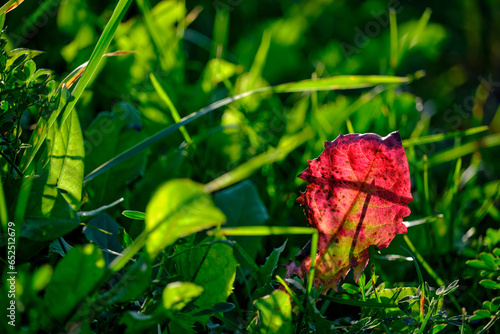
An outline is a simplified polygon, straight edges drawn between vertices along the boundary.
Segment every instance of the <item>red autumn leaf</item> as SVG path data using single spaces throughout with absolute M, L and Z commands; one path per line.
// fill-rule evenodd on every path
M 395 235 L 408 232 L 402 220 L 411 213 L 407 204 L 413 200 L 410 191 L 411 185 L 407 160 L 399 132 L 394 132 L 383 138 L 376 134 L 358 134 L 340 135 L 334 141 L 325 143 L 325 149 L 319 157 L 309 162 L 309 167 L 298 176 L 308 182 L 307 190 L 296 200 L 303 206 L 309 225 L 318 229 L 320 234 L 316 259 L 315 285 L 323 284 L 324 291 L 336 287 L 339 281 L 353 268 L 355 280 L 359 278 L 369 260 L 369 245 L 375 245 L 379 248 L 387 248 Z M 306 255 L 299 267 L 288 266 L 289 273 L 297 273 L 302 277 L 310 270 L 310 256 Z

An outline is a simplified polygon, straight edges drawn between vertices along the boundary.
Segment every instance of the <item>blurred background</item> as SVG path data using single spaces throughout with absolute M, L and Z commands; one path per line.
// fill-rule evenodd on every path
M 463 304 L 475 310 L 481 303 L 465 289 L 476 284 L 464 263 L 471 255 L 466 249 L 477 249 L 487 228 L 500 228 L 499 194 L 500 114 L 498 110 L 500 94 L 500 2 L 495 0 L 442 2 L 424 1 L 247 1 L 243 0 L 177 1 L 138 0 L 132 4 L 108 51 L 133 51 L 133 54 L 109 57 L 104 60 L 94 81 L 76 107 L 86 136 L 86 174 L 128 147 L 174 123 L 168 107 L 153 88 L 149 75 L 153 73 L 182 117 L 223 98 L 260 87 L 307 79 L 344 75 L 415 75 L 424 77 L 395 89 L 338 91 L 254 96 L 234 103 L 188 125 L 187 130 L 194 143 L 187 145 L 180 131 L 85 185 L 85 210 L 91 210 L 124 197 L 124 202 L 108 211 L 109 216 L 128 229 L 130 234 L 137 235 L 142 228 L 119 214 L 124 209 L 143 211 L 157 185 L 171 178 L 189 178 L 206 183 L 259 155 L 281 147 L 280 157 L 258 169 L 249 169 L 241 201 L 234 204 L 245 219 L 231 218 L 228 224 L 291 226 L 306 226 L 306 220 L 300 207 L 295 201 L 307 184 L 295 176 L 307 167 L 307 161 L 320 155 L 325 141 L 350 132 L 374 132 L 384 136 L 398 129 L 403 140 L 468 129 L 484 125 L 490 126 L 486 132 L 416 146 L 406 145 L 412 179 L 411 221 L 432 216 L 431 222 L 410 228 L 408 234 L 415 246 L 447 284 L 459 277 Z M 7 16 L 7 30 L 12 46 L 46 51 L 35 60 L 38 66 L 53 69 L 59 81 L 88 59 L 114 7 L 116 2 L 68 0 L 26 1 Z M 398 236 L 391 247 L 382 251 L 377 261 L 379 275 L 387 282 L 416 282 L 414 267 L 410 261 L 399 264 L 396 271 L 387 254 L 405 254 L 398 246 L 405 242 Z M 275 237 L 242 240 L 260 264 L 271 250 L 289 239 L 285 258 L 293 258 L 308 239 L 304 237 Z M 120 115 L 124 101 L 128 109 L 111 135 L 99 139 L 97 134 L 106 115 Z M 399 54 L 391 64 L 389 7 L 396 13 Z M 300 144 L 286 146 L 291 138 Z M 419 25 L 430 16 L 427 26 Z

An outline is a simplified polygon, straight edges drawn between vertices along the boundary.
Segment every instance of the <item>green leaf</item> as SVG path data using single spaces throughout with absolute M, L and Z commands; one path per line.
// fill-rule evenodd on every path
M 489 307 L 490 311 L 494 313 L 498 311 L 500 308 L 500 297 L 495 297 L 495 298 L 490 301 L 492 302 L 489 302 Z
M 221 191 L 214 196 L 214 202 L 217 207 L 222 210 L 226 217 L 225 227 L 250 226 L 262 226 L 269 216 L 266 208 L 260 199 L 256 186 L 250 180 L 246 180 L 236 185 Z M 232 237 L 232 239 L 239 243 L 254 261 L 261 249 L 262 237 Z
M 128 311 L 123 314 L 120 320 L 120 324 L 125 325 L 126 329 L 125 334 L 132 334 L 146 332 L 146 329 L 150 328 L 158 323 L 157 315 L 140 313 L 136 311 Z
M 69 251 L 66 257 L 61 260 L 55 269 L 54 273 L 50 282 L 47 287 L 44 298 L 47 309 L 54 318 L 60 321 L 64 320 L 75 311 L 76 307 L 88 297 L 95 292 L 96 284 L 104 274 L 105 268 L 105 262 L 98 247 L 92 244 L 88 244 L 83 246 L 74 248 Z
M 163 306 L 166 310 L 171 311 L 180 311 L 189 303 L 194 299 L 200 296 L 204 289 L 202 287 L 190 282 L 175 282 L 167 285 L 163 292 Z
M 269 295 L 255 301 L 254 304 L 258 311 L 258 319 L 253 327 L 253 333 L 261 333 L 265 334 L 278 333 L 291 333 L 292 327 L 292 321 L 290 296 L 285 292 L 280 290 L 276 290 Z
M 101 299 L 107 301 L 108 305 L 116 303 L 124 303 L 129 302 L 137 298 L 142 298 L 145 291 L 149 286 L 151 281 L 151 274 L 152 270 L 151 265 L 142 259 L 140 259 L 131 265 L 117 284 L 108 292 L 102 295 Z
M 444 285 L 440 287 L 440 288 L 436 290 L 436 295 L 446 295 L 454 291 L 458 288 L 458 284 L 459 280 L 455 280 L 446 287 Z
M 107 265 L 118 255 L 116 255 L 109 252 L 119 253 L 124 250 L 118 240 L 119 226 L 117 222 L 106 213 L 102 213 L 92 219 L 86 224 L 88 225 L 83 232 L 89 241 L 93 242 L 103 250 L 104 254 L 103 255 Z
M 217 58 L 212 58 L 207 64 L 204 70 L 201 81 L 201 86 L 203 91 L 208 94 L 216 87 L 218 83 L 228 79 L 237 73 L 242 71 L 243 67 L 240 65 L 236 65 L 227 61 L 223 59 Z
M 117 238 L 119 242 L 123 249 L 125 249 L 130 246 L 133 242 L 133 240 L 131 237 L 123 227 L 119 227 L 118 229 L 118 233 Z
M 197 246 L 179 245 L 176 250 L 174 260 L 179 273 L 185 281 L 190 281 L 203 288 L 204 291 L 194 303 L 201 310 L 212 308 L 215 304 L 225 302 L 233 290 L 233 284 L 235 277 L 238 264 L 234 257 L 232 247 L 224 243 L 217 243 L 205 244 L 211 239 L 207 238 Z M 200 321 L 205 322 L 209 317 L 204 317 Z
M 161 250 L 167 246 L 172 244 L 179 238 L 223 223 L 225 218 L 222 212 L 214 206 L 211 198 L 203 190 L 203 186 L 189 179 L 175 179 L 165 183 L 155 192 L 146 209 L 145 231 L 149 233 L 146 243 L 146 250 L 150 254 L 151 258 L 155 258 Z
M 47 130 L 51 128 L 61 112 L 64 112 L 60 123 L 64 124 L 78 101 L 83 92 L 89 84 L 101 61 L 105 52 L 109 46 L 116 30 L 132 1 L 133 0 L 119 0 L 98 41 L 92 53 L 87 66 L 82 76 L 76 85 L 71 95 L 73 97 L 64 108 L 58 109 L 52 113 L 47 123 L 48 127 L 37 127 L 37 131 L 33 135 L 37 137 L 38 145 L 34 146 L 32 150 L 26 151 L 23 157 L 22 165 L 24 170 L 29 169 L 31 164 L 41 145 L 45 141 L 47 134 Z M 31 52 L 30 55 L 39 51 L 27 50 Z M 16 49 L 20 51 L 25 49 Z
M 279 258 L 286 246 L 287 242 L 286 240 L 282 246 L 274 249 L 271 253 L 266 259 L 265 263 L 260 267 L 257 273 L 261 280 L 261 285 L 256 291 L 256 296 L 259 297 L 265 294 L 269 288 L 273 288 L 270 284 L 272 280 L 274 272 L 278 264 Z

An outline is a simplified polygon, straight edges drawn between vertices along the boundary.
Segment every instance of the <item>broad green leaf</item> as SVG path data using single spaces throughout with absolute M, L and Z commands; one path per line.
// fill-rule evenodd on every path
M 292 315 L 291 313 L 292 309 L 289 295 L 285 292 L 280 290 L 276 290 L 269 295 L 254 301 L 254 304 L 258 311 L 258 318 L 252 329 L 252 333 L 272 334 L 285 333 L 291 333 L 292 325 Z
M 140 313 L 136 311 L 128 311 L 123 314 L 120 320 L 120 324 L 125 325 L 126 329 L 124 334 L 133 334 L 137 333 L 148 332 L 146 330 L 151 328 L 156 325 L 157 325 L 158 321 L 158 317 L 152 314 L 148 314 Z
M 323 290 L 336 289 L 337 283 L 353 268 L 355 281 L 359 278 L 369 260 L 369 246 L 375 245 L 379 248 L 387 248 L 395 235 L 406 233 L 407 229 L 402 220 L 411 213 L 407 203 L 412 201 L 410 176 L 406 155 L 398 132 L 394 132 L 385 137 L 374 134 L 357 134 L 341 135 L 331 142 L 326 142 L 324 151 L 318 158 L 309 161 L 309 167 L 298 176 L 308 182 L 307 191 L 296 200 L 303 206 L 309 224 L 319 230 L 318 254 L 315 259 L 315 286 L 323 285 Z M 306 256 L 302 261 L 301 266 L 294 271 L 304 278 L 309 271 L 311 264 L 310 256 Z
M 256 186 L 250 180 L 246 180 L 236 185 L 221 191 L 214 196 L 214 202 L 217 207 L 222 210 L 226 217 L 225 227 L 250 226 L 262 226 L 269 217 L 266 208 L 260 199 Z M 233 239 L 240 244 L 251 257 L 254 261 L 258 254 L 262 241 L 262 237 L 233 237 Z
M 194 299 L 198 297 L 203 291 L 202 287 L 190 282 L 175 282 L 167 285 L 163 292 L 163 306 L 166 310 L 171 312 L 176 311 L 180 311 L 189 303 Z
M 51 280 L 46 289 L 44 298 L 46 306 L 52 316 L 59 321 L 65 320 L 67 316 L 71 315 L 75 308 L 89 296 L 96 292 L 96 284 L 104 274 L 105 268 L 105 263 L 101 252 L 97 246 L 90 244 L 73 248 L 68 252 L 67 256 L 60 261 L 55 269 Z
M 145 229 L 149 233 L 146 243 L 146 250 L 150 254 L 151 258 L 155 258 L 161 250 L 167 246 L 172 244 L 179 238 L 207 228 L 222 224 L 225 219 L 224 215 L 219 209 L 214 206 L 211 197 L 203 191 L 203 186 L 189 179 L 175 179 L 165 183 L 155 192 L 146 209 L 146 214 Z
M 179 273 L 185 281 L 190 281 L 203 288 L 204 291 L 194 303 L 201 310 L 212 308 L 215 304 L 225 302 L 233 290 L 233 284 L 235 277 L 238 264 L 234 257 L 232 247 L 224 243 L 217 242 L 206 244 L 211 239 L 207 238 L 197 246 L 179 245 L 176 250 L 174 260 Z M 209 318 L 205 316 L 199 321 L 205 321 Z

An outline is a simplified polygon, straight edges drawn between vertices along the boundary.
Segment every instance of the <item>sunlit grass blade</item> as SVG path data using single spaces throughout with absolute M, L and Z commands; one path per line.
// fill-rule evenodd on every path
M 398 38 L 398 33 L 397 26 L 396 13 L 394 9 L 390 8 L 389 12 L 390 22 L 390 39 L 391 43 L 390 56 L 390 65 L 392 69 L 396 69 L 398 64 L 399 59 L 398 58 L 398 45 L 399 47 Z
M 407 83 L 411 80 L 407 77 L 379 76 L 338 76 L 329 78 L 314 80 L 310 79 L 276 86 L 264 87 L 253 90 L 215 102 L 204 108 L 183 118 L 177 123 L 168 127 L 149 137 L 98 167 L 84 178 L 84 183 L 89 181 L 118 164 L 134 156 L 143 150 L 179 129 L 183 126 L 219 108 L 246 97 L 260 93 L 274 92 L 279 93 L 312 91 L 318 90 L 352 89 L 375 86 L 382 84 L 398 84 Z
M 481 126 L 472 128 L 462 131 L 456 131 L 421 137 L 413 138 L 406 139 L 402 141 L 403 146 L 408 148 L 414 146 L 423 145 L 437 142 L 452 138 L 468 136 L 484 132 L 488 130 L 488 126 Z
M 411 221 L 403 221 L 403 223 L 407 228 L 416 226 L 424 224 L 433 222 L 439 219 L 443 218 L 443 214 L 439 214 L 435 216 L 431 216 L 420 219 L 415 220 Z
M 315 272 L 315 263 L 317 250 L 318 246 L 318 242 L 319 234 L 317 230 L 314 230 L 314 233 L 312 234 L 311 245 L 310 257 L 311 261 L 309 273 L 307 280 L 307 295 L 310 295 L 311 290 L 313 285 Z
M 89 62 L 87 61 L 79 66 L 75 69 L 62 80 L 58 88 L 59 91 L 62 87 L 62 85 L 65 85 L 68 89 L 72 87 L 72 86 L 82 75 L 87 67 L 87 66 Z M 131 51 L 115 51 L 117 52 L 108 53 L 104 54 L 103 57 L 107 57 L 123 55 L 132 54 L 135 52 Z
M 408 49 L 412 48 L 417 44 L 420 37 L 426 26 L 429 21 L 432 11 L 430 8 L 426 8 L 426 9 L 422 15 L 418 23 L 412 39 L 413 40 L 409 41 Z
M 62 114 L 61 124 L 65 122 L 81 96 L 93 77 L 106 51 L 110 44 L 116 30 L 132 1 L 133 0 L 120 0 L 115 8 L 111 17 L 107 23 L 93 51 L 86 67 L 79 81 L 78 81 L 71 94 L 72 97 L 63 109 L 52 113 L 48 121 L 48 126 L 43 129 L 40 133 L 34 132 L 33 135 L 39 137 L 37 141 L 39 143 L 30 150 L 26 150 L 23 159 L 24 164 L 22 167 L 23 171 L 30 170 L 30 165 L 47 136 L 48 129 L 51 128 L 61 112 Z
M 158 81 L 153 73 L 151 73 L 150 76 L 151 81 L 158 95 L 167 105 L 175 122 L 178 123 L 181 119 L 177 110 L 166 92 Z M 184 126 L 180 127 L 180 129 L 186 143 L 191 144 L 192 140 L 188 132 Z
M 205 192 L 210 193 L 222 189 L 241 181 L 248 177 L 263 166 L 283 159 L 292 151 L 313 137 L 313 133 L 311 128 L 306 128 L 301 132 L 288 138 L 285 137 L 280 143 L 277 148 L 271 148 L 267 151 L 257 156 L 256 156 L 229 172 L 224 174 L 205 185 Z
M 445 150 L 439 152 L 433 155 L 429 159 L 429 167 L 431 167 L 443 163 L 448 162 L 483 149 L 494 147 L 500 145 L 500 134 L 492 134 L 475 141 L 464 144 Z M 423 168 L 422 164 L 420 164 L 419 168 Z
M 219 234 L 227 236 L 259 236 L 282 235 L 310 235 L 315 233 L 316 229 L 308 227 L 291 227 L 269 226 L 249 226 L 245 227 L 223 228 L 219 230 L 211 230 L 206 233 L 210 235 Z

